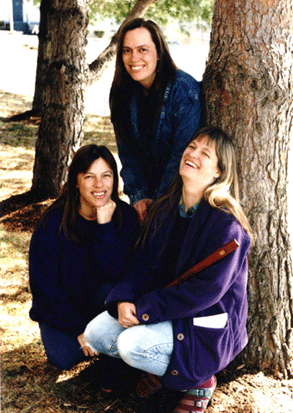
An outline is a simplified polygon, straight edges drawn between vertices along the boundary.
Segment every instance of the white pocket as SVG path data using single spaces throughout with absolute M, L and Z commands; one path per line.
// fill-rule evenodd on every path
M 222 328 L 226 327 L 228 319 L 228 313 L 223 313 L 215 315 L 201 317 L 197 317 L 193 318 L 193 325 L 196 326 L 212 328 Z

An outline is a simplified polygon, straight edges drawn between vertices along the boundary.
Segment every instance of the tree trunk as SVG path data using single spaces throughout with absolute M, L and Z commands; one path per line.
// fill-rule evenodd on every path
M 293 48 L 292 23 L 293 19 L 293 0 L 256 1 L 252 0 L 215 0 L 215 4 L 209 57 L 203 78 L 207 124 L 219 125 L 233 138 L 237 148 L 242 204 L 257 235 L 257 241 L 251 252 L 249 280 L 248 284 L 249 302 L 249 317 L 248 321 L 249 341 L 243 356 L 247 363 L 286 377 L 293 373 L 293 306 L 292 267 L 287 219 L 287 195 L 286 191 L 289 141 L 292 134 L 293 98 L 292 82 L 293 64 L 292 56 Z
M 60 186 L 64 183 L 67 167 L 71 160 L 73 153 L 80 145 L 83 139 L 84 105 L 85 59 L 85 52 L 88 17 L 87 0 L 43 0 L 47 9 L 46 18 L 47 32 L 44 41 L 46 48 L 47 63 L 45 68 L 43 104 L 43 114 L 39 129 L 35 159 L 32 192 L 39 195 L 39 199 L 58 196 L 60 190 Z
M 35 85 L 34 95 L 32 107 L 32 110 L 37 113 L 42 113 L 43 97 L 43 89 L 45 89 L 41 86 L 45 84 L 46 68 L 48 64 L 49 56 L 47 56 L 47 52 L 49 53 L 50 48 L 47 48 L 48 34 L 48 16 L 50 12 L 50 8 L 51 2 L 46 0 L 42 0 L 40 6 L 40 21 L 38 38 L 39 38 L 38 52 L 37 67 Z
M 44 86 L 46 70 L 50 56 L 50 49 L 47 48 L 48 37 L 48 15 L 51 1 L 46 0 L 42 0 L 40 8 L 40 17 L 39 40 L 38 55 L 35 87 L 32 110 L 24 114 L 22 118 L 28 117 L 37 113 L 42 113 L 43 109 L 43 102 L 45 97 L 43 96 L 45 88 Z M 105 70 L 108 68 L 115 57 L 118 38 L 118 33 L 116 33 L 111 40 L 110 44 L 106 48 L 86 69 L 86 86 L 89 86 L 100 79 Z M 125 21 L 138 17 L 143 17 L 149 7 L 158 0 L 138 0 L 134 7 L 130 12 Z

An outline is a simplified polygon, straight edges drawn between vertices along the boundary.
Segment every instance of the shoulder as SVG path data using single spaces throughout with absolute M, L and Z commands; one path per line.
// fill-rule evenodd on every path
M 187 101 L 188 102 L 192 102 L 196 101 L 200 99 L 201 91 L 201 82 L 199 82 L 190 75 L 182 70 L 178 70 L 174 79 L 172 83 L 166 88 L 165 95 L 165 99 L 169 97 L 169 99 L 175 103 Z
M 205 203 L 204 208 L 209 211 L 208 214 L 208 218 L 206 222 L 207 227 L 209 227 L 211 233 L 220 235 L 221 232 L 223 237 L 224 236 L 230 239 L 234 238 L 239 242 L 249 245 L 252 243 L 249 236 L 237 219 L 234 216 L 227 212 L 211 206 L 207 203 Z
M 50 209 L 45 212 L 38 226 L 34 232 L 34 234 L 50 233 L 49 234 L 55 233 L 60 230 L 59 229 L 62 219 L 63 211 L 63 207 L 56 207 L 58 208 Z
M 119 204 L 123 219 L 126 218 L 137 221 L 138 219 L 138 215 L 134 207 L 124 201 L 120 200 L 119 199 Z
M 188 90 L 190 88 L 200 91 L 201 82 L 198 82 L 194 77 L 187 73 L 181 70 L 177 70 L 175 78 L 172 84 L 173 89 L 174 88 L 180 88 Z

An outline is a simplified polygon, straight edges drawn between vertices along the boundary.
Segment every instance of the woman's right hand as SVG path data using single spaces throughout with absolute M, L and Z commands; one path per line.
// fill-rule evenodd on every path
M 103 224 L 108 223 L 112 220 L 112 217 L 116 208 L 116 204 L 112 199 L 108 199 L 110 200 L 103 206 L 97 207 L 96 209 L 97 217 L 97 221 L 99 224 Z
M 140 323 L 136 316 L 136 307 L 133 303 L 125 302 L 121 302 L 117 304 L 118 312 L 118 322 L 122 327 L 127 328 L 140 324 Z

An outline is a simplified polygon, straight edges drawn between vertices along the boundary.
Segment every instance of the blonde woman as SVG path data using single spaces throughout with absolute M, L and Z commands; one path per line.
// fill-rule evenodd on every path
M 144 398 L 164 386 L 176 390 L 185 391 L 184 397 L 173 413 L 184 412 L 203 413 L 216 386 L 216 373 L 228 365 L 247 343 L 246 321 L 247 317 L 247 288 L 248 256 L 253 236 L 248 222 L 238 200 L 238 188 L 234 147 L 232 141 L 217 127 L 205 127 L 195 135 L 183 153 L 178 174 L 173 185 L 167 194 L 152 205 L 145 220 L 135 262 L 127 269 L 127 278 L 112 289 L 106 301 L 107 311 L 95 318 L 87 327 L 84 335 L 86 341 L 94 351 L 123 359 L 126 363 L 147 373 L 137 386 L 138 394 Z M 196 275 L 191 279 L 173 287 L 164 287 L 232 239 L 238 241 L 239 247 L 224 258 Z

